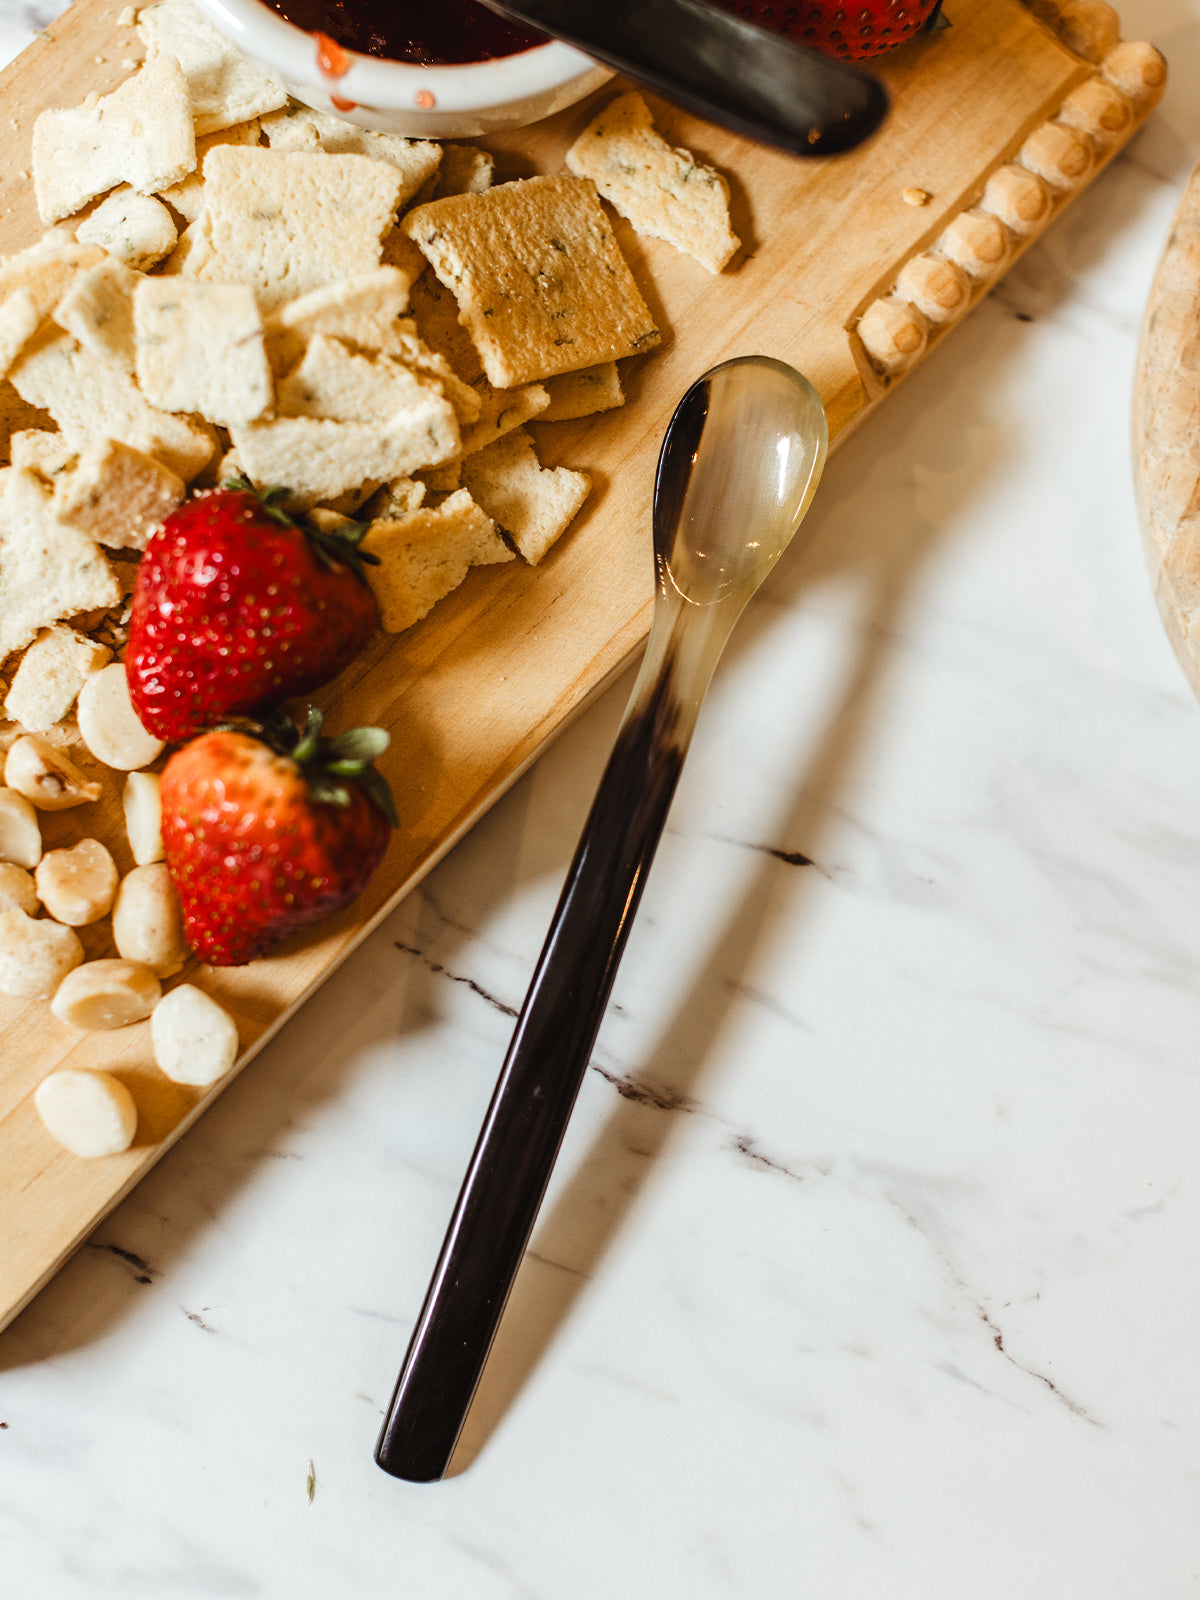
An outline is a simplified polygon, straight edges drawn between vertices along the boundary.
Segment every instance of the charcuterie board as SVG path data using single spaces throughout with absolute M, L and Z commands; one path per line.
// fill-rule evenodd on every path
M 716 277 L 659 241 L 639 238 L 622 222 L 617 235 L 665 340 L 662 350 L 627 363 L 625 407 L 587 420 L 542 425 L 537 438 L 543 462 L 587 469 L 594 489 L 576 524 L 542 565 L 481 568 L 413 630 L 378 641 L 321 699 L 333 728 L 377 722 L 393 735 L 383 767 L 396 793 L 401 824 L 385 863 L 359 901 L 332 922 L 244 969 L 200 972 L 198 981 L 237 1017 L 242 1065 L 531 763 L 550 738 L 636 654 L 648 627 L 652 582 L 648 515 L 658 443 L 676 400 L 703 370 L 729 356 L 761 351 L 803 369 L 823 396 L 835 445 L 946 335 L 1134 133 L 1160 95 L 1166 72 L 1151 46 L 1121 40 L 1117 15 L 1104 3 L 1023 6 L 1018 0 L 945 0 L 947 23 L 877 65 L 893 99 L 885 128 L 859 151 L 816 163 L 761 148 L 654 101 L 659 130 L 727 175 L 743 252 Z M 0 1327 L 10 1319 L 219 1092 L 182 1089 L 154 1069 L 147 1025 L 84 1035 L 53 1019 L 44 1002 L 8 1001 L 0 1009 Z M 113 88 L 127 74 L 136 36 L 117 23 L 121 0 L 80 0 L 0 77 L 8 157 L 0 184 L 0 252 L 15 252 L 40 234 L 28 179 L 30 131 L 37 112 Z M 57 1065 L 104 1067 L 130 1086 L 141 1112 L 137 1139 L 126 1154 L 86 1162 L 59 1149 L 40 1126 L 31 1097 L 39 1080 Z M 489 140 L 500 179 L 561 171 L 565 149 L 611 90 L 537 127 Z M 115 780 L 89 825 L 127 870 L 130 863 Z M 12 430 L 26 425 L 12 391 L 0 386 L 0 460 Z M 48 846 L 79 824 L 71 812 L 46 820 Z M 89 957 L 107 954 L 105 929 L 84 930 Z

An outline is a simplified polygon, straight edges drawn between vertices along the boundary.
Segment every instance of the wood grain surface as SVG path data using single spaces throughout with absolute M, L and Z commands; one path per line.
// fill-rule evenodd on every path
M 1118 45 L 1119 23 L 1105 4 L 1024 5 L 1015 0 L 945 0 L 950 27 L 919 39 L 879 67 L 894 101 L 885 129 L 863 149 L 818 164 L 776 154 L 652 101 L 661 131 L 728 175 L 743 252 L 718 278 L 658 241 L 640 239 L 621 223 L 618 235 L 665 339 L 663 350 L 626 364 L 627 406 L 596 419 L 534 427 L 543 461 L 588 469 L 595 489 L 578 522 L 541 567 L 480 568 L 425 621 L 401 637 L 381 639 L 321 698 L 334 729 L 371 721 L 389 729 L 394 743 L 382 765 L 396 793 L 402 826 L 381 869 L 358 904 L 320 929 L 241 971 L 199 971 L 199 981 L 237 1016 L 243 1048 L 239 1068 L 526 768 L 557 731 L 625 665 L 646 637 L 651 600 L 650 503 L 657 448 L 674 405 L 690 383 L 717 360 L 765 352 L 803 369 L 823 395 L 835 444 L 903 378 L 1136 130 L 1162 87 L 1161 58 L 1147 47 Z M 148 1026 L 82 1036 L 54 1019 L 45 1004 L 4 1001 L 0 1010 L 0 1327 L 11 1318 L 215 1096 L 173 1086 L 152 1065 Z M 116 25 L 124 0 L 81 0 L 0 76 L 7 158 L 0 181 L 0 251 L 15 252 L 40 234 L 29 181 L 29 135 L 37 112 L 114 88 L 140 53 L 133 30 Z M 88 1162 L 61 1151 L 43 1131 L 31 1104 L 35 1084 L 58 1064 L 107 1068 L 130 1086 L 142 1114 L 136 1143 L 125 1155 Z M 497 157 L 497 179 L 561 170 L 565 148 L 613 89 L 545 124 L 485 142 Z M 115 774 L 88 828 L 110 844 L 122 872 L 130 867 Z M 12 389 L 0 384 L 0 458 L 6 459 L 9 432 L 28 423 Z M 79 812 L 46 816 L 48 846 L 79 832 Z M 109 953 L 107 923 L 84 932 L 89 956 Z

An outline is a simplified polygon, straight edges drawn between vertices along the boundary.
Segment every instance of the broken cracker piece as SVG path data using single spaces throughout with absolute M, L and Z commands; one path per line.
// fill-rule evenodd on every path
M 43 111 L 35 121 L 33 132 L 33 162 L 36 202 L 42 221 L 49 223 L 70 216 L 90 200 L 125 182 L 142 194 L 151 194 L 181 180 L 195 165 L 195 139 L 186 83 L 178 61 L 164 54 L 151 59 L 107 97 L 88 97 L 79 107 Z
M 400 226 L 420 246 L 441 282 L 455 293 L 462 320 L 478 350 L 487 378 L 496 387 L 509 388 L 654 348 L 661 340 L 589 179 L 565 176 L 532 178 L 501 184 L 483 193 L 447 197 L 416 208 L 404 218 Z
M 89 445 L 70 469 L 60 473 L 55 483 L 54 510 L 60 520 L 76 528 L 107 548 L 144 550 L 151 531 L 182 503 L 187 488 L 181 478 L 157 460 L 122 442 L 104 439 Z
M 291 491 L 290 502 L 295 508 L 334 503 L 348 491 L 370 493 L 373 487 L 444 459 L 448 446 L 428 429 L 422 412 L 398 419 L 385 429 L 376 424 L 351 423 L 310 416 L 279 417 L 230 430 L 240 467 L 252 483 L 261 488 L 282 484 Z
M 11 466 L 28 468 L 52 484 L 61 473 L 74 464 L 78 457 L 78 450 L 61 433 L 40 429 L 27 429 L 12 434 L 9 444 Z
M 537 419 L 546 422 L 578 419 L 623 406 L 625 400 L 618 367 L 614 361 L 595 367 L 547 379 L 544 385 L 550 402 Z
M 94 541 L 58 521 L 53 514 L 51 493 L 41 479 L 25 468 L 0 468 L 0 660 L 31 642 L 42 629 L 81 612 L 106 609 L 119 601 L 120 590 L 110 565 Z
M 538 460 L 532 438 L 524 429 L 517 429 L 463 462 L 463 484 L 525 560 L 535 566 L 568 526 L 588 496 L 591 482 L 589 475 L 563 467 L 543 468 Z
M 79 272 L 53 314 L 54 321 L 97 357 L 114 362 L 124 371 L 133 372 L 135 358 L 132 299 L 135 286 L 141 276 L 116 258 L 107 256 L 97 266 Z
M 477 421 L 462 432 L 462 455 L 466 457 L 483 449 L 507 433 L 542 415 L 549 406 L 549 393 L 541 383 L 533 383 L 514 389 L 495 389 L 483 378 L 474 385 L 480 399 L 480 411 Z
M 22 656 L 4 704 L 7 716 L 30 732 L 45 732 L 67 717 L 86 678 L 106 665 L 112 653 L 107 647 L 63 624 L 57 624 L 38 634 Z
M 190 224 L 198 218 L 203 209 L 205 194 L 203 175 L 203 164 L 208 151 L 217 145 L 258 145 L 260 141 L 260 123 L 256 118 L 196 138 L 196 168 L 179 182 L 159 192 L 158 199 Z
M 398 206 L 406 205 L 437 170 L 442 159 L 442 146 L 432 141 L 407 138 L 401 135 L 364 129 L 331 115 L 293 102 L 287 109 L 262 119 L 263 134 L 275 150 L 318 151 L 333 155 L 356 154 L 387 163 L 395 169 L 400 181 Z
M 148 195 L 140 195 L 128 185 L 121 185 L 78 226 L 75 237 L 82 243 L 94 244 L 132 269 L 145 271 L 169 255 L 177 242 L 177 230 L 170 213 L 160 200 Z
M 250 146 L 217 145 L 208 152 L 204 161 L 205 201 L 203 213 L 183 237 L 197 233 L 183 271 L 206 281 L 250 284 L 265 315 L 302 293 L 333 281 L 355 276 L 378 266 L 383 232 L 391 225 L 402 187 L 397 168 L 365 156 L 291 153 Z
M 642 234 L 666 240 L 678 250 L 692 256 L 711 273 L 719 273 L 741 246 L 729 223 L 729 189 L 721 173 L 695 159 L 688 151 L 670 146 L 655 130 L 650 110 L 641 94 L 633 90 L 609 102 L 567 151 L 566 162 L 571 172 L 594 181 L 600 194 Z
M 437 602 L 459 586 L 472 566 L 510 561 L 514 557 L 495 531 L 494 523 L 463 488 L 431 509 L 422 508 L 401 517 L 373 522 L 360 548 L 378 558 L 379 565 L 367 566 L 366 574 L 379 606 L 383 629 L 396 634 L 424 618 Z
M 426 431 L 432 452 L 428 461 L 443 460 L 457 452 L 459 436 L 455 412 L 437 382 L 422 378 L 386 355 L 366 355 L 351 350 L 339 340 L 320 333 L 310 341 L 301 364 L 278 384 L 278 408 L 281 415 L 323 417 L 342 422 L 370 424 L 386 431 L 396 425 L 409 429 L 419 427 Z
M 215 423 L 227 426 L 252 422 L 270 407 L 274 399 L 272 377 L 266 356 L 262 324 L 253 291 L 245 285 L 204 283 L 178 277 L 160 278 L 146 277 L 138 284 L 133 301 L 138 385 L 151 403 L 167 411 L 195 412 Z
M 189 0 L 164 0 L 139 12 L 138 29 L 149 53 L 167 54 L 179 63 L 187 84 L 196 135 L 205 135 L 275 110 L 286 103 L 286 92 L 278 83 L 239 52 Z
M 4 377 L 24 346 L 39 329 L 42 319 L 36 302 L 27 288 L 17 288 L 0 302 L 0 377 Z
M 34 244 L 0 262 L 0 301 L 22 288 L 30 294 L 41 317 L 49 316 L 78 273 L 104 261 L 104 251 L 93 244 L 77 243 L 67 227 L 56 227 L 47 230 Z

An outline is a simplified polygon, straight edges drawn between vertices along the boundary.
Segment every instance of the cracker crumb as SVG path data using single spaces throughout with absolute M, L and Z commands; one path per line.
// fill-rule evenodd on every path
M 927 205 L 931 198 L 931 194 L 922 188 L 915 186 L 907 186 L 902 193 L 902 198 L 905 204 L 915 207 L 921 207 Z

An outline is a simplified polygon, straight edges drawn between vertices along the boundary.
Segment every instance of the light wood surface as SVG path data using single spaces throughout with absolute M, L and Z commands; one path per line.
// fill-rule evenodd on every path
M 1161 58 L 1144 46 L 1119 45 L 1117 16 L 1104 4 L 1022 6 L 1017 0 L 946 0 L 951 27 L 920 39 L 880 67 L 894 99 L 887 126 L 867 147 L 824 163 L 806 163 L 753 145 L 653 101 L 661 131 L 728 175 L 743 253 L 720 277 L 620 224 L 619 236 L 665 339 L 664 349 L 627 365 L 627 407 L 604 417 L 540 428 L 541 457 L 591 471 L 595 490 L 574 528 L 540 568 L 480 568 L 417 629 L 379 642 L 322 698 L 334 729 L 368 721 L 388 727 L 394 742 L 382 765 L 395 790 L 402 825 L 384 865 L 357 905 L 316 932 L 242 971 L 200 972 L 199 981 L 237 1016 L 244 1048 L 239 1068 L 534 759 L 547 742 L 638 650 L 648 626 L 652 582 L 648 513 L 661 433 L 679 396 L 709 365 L 733 355 L 760 352 L 792 362 L 821 391 L 835 444 L 902 379 L 1138 128 L 1162 86 Z M 0 1016 L 0 1327 L 11 1318 L 215 1096 L 174 1087 L 152 1067 L 148 1025 L 82 1037 L 53 1019 L 44 1003 L 3 1002 Z M 81 0 L 0 77 L 7 159 L 0 180 L 0 252 L 17 250 L 40 234 L 28 179 L 30 130 L 37 111 L 113 88 L 137 53 L 130 30 L 114 26 L 124 0 Z M 142 1113 L 136 1144 L 126 1155 L 88 1162 L 59 1150 L 41 1128 L 31 1102 L 36 1083 L 57 1064 L 105 1067 L 130 1085 Z M 611 90 L 537 128 L 491 140 L 500 178 L 560 170 L 567 145 Z M 115 779 L 88 824 L 129 868 Z M 21 418 L 11 390 L 0 389 L 0 454 Z M 46 822 L 48 846 L 77 832 L 80 814 L 65 813 Z M 86 933 L 89 955 L 106 954 L 107 925 Z

